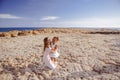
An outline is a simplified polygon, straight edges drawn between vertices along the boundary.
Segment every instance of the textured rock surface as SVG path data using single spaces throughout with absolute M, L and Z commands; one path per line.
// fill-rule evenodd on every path
M 50 33 L 38 34 L 38 33 L 40 31 L 36 32 L 33 33 L 39 35 L 36 35 L 21 36 L 9 38 L 3 37 L 0 38 L 0 80 L 15 80 L 13 79 L 20 80 L 120 80 L 120 34 L 112 34 L 108 35 L 98 34 L 91 34 L 71 33 L 54 33 L 56 32 L 49 34 Z M 60 38 L 59 45 L 59 50 L 60 56 L 58 59 L 58 65 L 56 69 L 52 71 L 47 68 L 43 68 L 42 65 L 43 45 L 43 40 L 45 36 L 49 36 L 51 39 L 53 36 L 57 36 Z M 27 32 L 31 33 L 32 35 L 32 32 Z M 20 34 L 23 35 L 25 34 Z
M 0 32 L 0 37 L 15 37 L 20 36 L 33 35 L 37 35 L 45 33 L 77 33 L 92 34 L 120 34 L 120 30 L 105 29 L 94 29 L 96 30 L 90 29 L 83 29 L 69 28 L 47 28 L 45 29 L 30 30 L 26 30 L 20 31 L 15 30 L 7 32 Z

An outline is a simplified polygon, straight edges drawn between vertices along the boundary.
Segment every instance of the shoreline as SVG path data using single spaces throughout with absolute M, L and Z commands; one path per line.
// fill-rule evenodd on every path
M 34 30 L 47 29 L 76 29 L 89 30 L 109 30 L 116 31 L 120 31 L 120 28 L 94 28 L 80 27 L 66 27 L 68 28 L 62 27 L 17 27 L 19 28 L 15 27 L 7 27 L 5 28 L 0 28 L 0 32 L 4 32 L 15 31 L 23 31 L 30 30 Z
M 27 30 L 14 30 L 6 32 L 0 32 L 0 37 L 14 37 L 21 36 L 32 35 L 36 35 L 44 33 L 75 33 L 90 34 L 120 34 L 120 30 L 116 30 L 106 29 L 101 28 L 103 29 L 88 29 L 78 28 L 80 29 L 76 28 L 41 28 L 41 29 Z

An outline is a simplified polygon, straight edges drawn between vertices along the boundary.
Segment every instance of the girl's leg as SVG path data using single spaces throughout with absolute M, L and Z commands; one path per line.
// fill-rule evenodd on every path
M 51 59 L 53 62 L 57 62 L 57 58 L 51 57 Z
M 51 58 L 51 59 L 54 63 L 54 58 L 52 57 Z
M 58 59 L 54 58 L 54 62 L 57 62 L 57 60 Z

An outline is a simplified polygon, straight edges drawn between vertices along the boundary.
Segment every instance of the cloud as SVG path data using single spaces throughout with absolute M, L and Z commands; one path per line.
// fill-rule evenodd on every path
M 78 20 L 67 21 L 63 21 L 59 22 L 61 21 L 57 22 L 59 21 L 55 22 L 41 22 L 37 24 L 40 25 L 47 27 L 78 27 L 93 28 L 120 28 L 120 18 L 119 17 L 117 18 L 111 18 L 113 17 L 106 18 L 102 17 L 104 18 L 100 17 L 92 17 L 90 18 L 82 18 Z
M 77 27 L 92 28 L 120 28 L 120 17 L 107 17 L 109 18 L 103 17 L 91 17 L 89 18 L 83 18 L 76 20 L 68 21 L 70 20 L 66 21 L 38 21 L 40 20 L 36 21 L 26 20 L 27 19 L 20 21 L 16 21 L 18 20 L 12 21 L 13 20 L 8 21 L 4 20 L 0 20 L 1 24 L 0 22 L 0 27 L 11 27 L 9 26 L 14 27 L 30 27 L 34 26 L 39 27 Z
M 94 18 L 95 17 L 91 18 L 85 18 L 75 21 L 69 21 L 61 22 L 61 24 L 67 25 L 71 27 L 73 26 L 74 28 L 74 26 L 77 27 L 86 27 L 99 28 L 103 28 L 101 27 L 106 28 L 120 28 L 120 18 L 96 18 L 98 17 Z
M 0 18 L 3 19 L 19 19 L 23 17 L 21 17 L 16 16 L 9 14 L 0 14 Z
M 60 18 L 56 16 L 47 16 L 40 19 L 44 21 L 47 20 L 55 20 Z

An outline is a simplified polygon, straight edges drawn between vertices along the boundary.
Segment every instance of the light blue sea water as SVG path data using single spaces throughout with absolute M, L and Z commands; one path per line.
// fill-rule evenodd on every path
M 6 32 L 14 30 L 32 30 L 39 29 L 43 29 L 39 27 L 40 28 L 30 27 L 23 27 L 19 28 L 13 27 L 15 28 L 11 27 L 13 28 L 0 28 L 0 32 Z
M 22 27 L 18 28 L 16 27 L 13 27 L 9 28 L 0 28 L 0 32 L 6 32 L 14 30 L 33 30 L 38 29 L 49 28 L 47 27 Z M 93 30 L 102 29 L 100 28 L 85 28 L 79 27 L 81 28 L 75 27 L 72 28 L 83 29 L 95 29 Z M 120 30 L 120 28 L 103 28 L 105 29 L 118 30 Z M 69 28 L 71 28 L 70 26 Z

